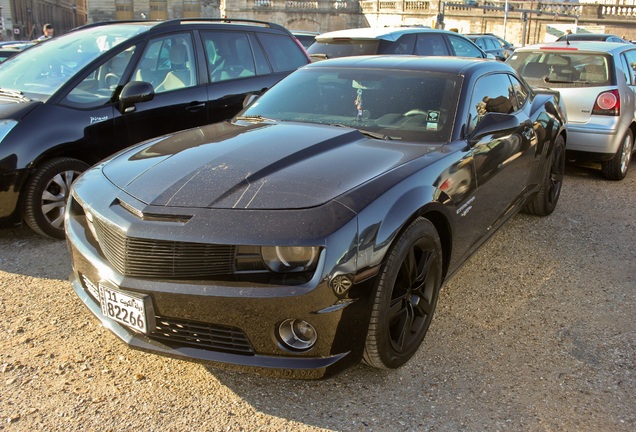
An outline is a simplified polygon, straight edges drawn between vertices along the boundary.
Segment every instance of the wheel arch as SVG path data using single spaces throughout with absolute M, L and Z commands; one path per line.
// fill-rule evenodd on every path
M 100 159 L 76 146 L 72 144 L 63 144 L 48 150 L 38 156 L 27 165 L 27 174 L 22 177 L 19 187 L 19 192 L 20 190 L 17 206 L 22 218 L 24 211 L 24 196 L 25 189 L 32 177 L 43 164 L 54 159 L 61 158 L 70 158 L 79 160 L 91 166 L 98 162 Z
M 448 203 L 452 203 L 451 199 L 443 192 L 432 187 L 424 189 L 429 193 L 421 194 L 422 190 L 418 188 L 405 194 L 384 210 L 384 215 L 379 227 L 375 230 L 374 249 L 378 251 L 383 250 L 382 257 L 383 262 L 397 240 L 401 235 L 417 218 L 421 217 L 426 219 L 433 224 L 439 236 L 443 255 L 442 260 L 443 266 L 442 271 L 443 279 L 448 274 L 452 251 L 452 227 L 451 216 L 452 210 Z M 435 197 L 435 199 L 424 202 L 415 198 L 424 196 Z M 368 222 L 365 226 L 372 226 Z M 368 238 L 365 243 L 369 245 Z M 363 250 L 362 256 L 366 255 Z

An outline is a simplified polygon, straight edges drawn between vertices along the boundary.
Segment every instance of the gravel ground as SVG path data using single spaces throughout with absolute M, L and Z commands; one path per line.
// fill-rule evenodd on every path
M 589 168 L 568 166 L 565 184 L 557 211 L 547 219 L 518 215 L 485 245 L 443 289 L 434 321 L 422 347 L 413 360 L 400 370 L 385 372 L 359 365 L 325 381 L 276 380 L 215 369 L 131 350 L 101 326 L 75 296 L 67 279 L 70 269 L 65 242 L 42 239 L 25 228 L 0 230 L 0 429 L 27 431 L 41 430 L 160 431 L 521 431 L 636 431 L 636 221 L 636 168 L 635 164 L 624 182 L 607 182 Z

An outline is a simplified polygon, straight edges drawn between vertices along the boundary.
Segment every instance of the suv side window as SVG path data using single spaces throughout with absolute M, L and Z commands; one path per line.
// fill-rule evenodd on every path
M 72 107 L 85 109 L 98 107 L 110 102 L 112 95 L 119 85 L 123 85 L 124 76 L 123 75 L 134 53 L 136 46 L 132 46 L 112 57 L 105 62 L 98 66 L 91 72 L 73 89 L 68 94 L 62 102 L 62 105 Z
M 223 81 L 240 78 L 249 77 L 256 75 L 256 68 L 250 42 L 246 33 L 238 32 L 224 32 L 215 31 L 213 32 L 203 32 L 203 42 L 205 49 L 207 59 L 208 71 L 211 82 Z
M 518 104 L 513 92 L 508 74 L 500 73 L 480 77 L 475 85 L 469 112 L 470 116 L 468 128 L 468 133 L 471 133 L 479 122 L 488 112 L 509 113 L 514 112 Z
M 442 34 L 430 33 L 432 34 L 418 34 L 415 50 L 415 54 L 425 56 L 429 55 L 438 56 L 449 56 L 450 54 Z
M 176 90 L 197 85 L 196 64 L 193 52 L 193 46 L 191 37 L 189 33 L 180 33 L 161 37 L 149 41 L 133 75 L 133 79 L 137 81 L 145 81 L 151 83 L 157 93 Z
M 257 36 L 266 53 L 273 70 L 275 73 L 292 71 L 306 64 L 307 60 L 304 52 L 296 42 L 290 37 L 282 34 L 258 33 Z
M 483 55 L 471 42 L 459 37 L 451 35 L 448 35 L 449 40 L 457 56 L 470 57 L 475 57 L 482 58 Z

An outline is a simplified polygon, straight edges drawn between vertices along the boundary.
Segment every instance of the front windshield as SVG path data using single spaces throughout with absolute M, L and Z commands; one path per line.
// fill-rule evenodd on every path
M 34 46 L 14 57 L 0 64 L 0 90 L 7 91 L 18 91 L 33 99 L 45 101 L 79 71 L 102 53 L 140 33 L 148 29 L 149 24 L 140 23 L 133 25 L 114 25 L 94 27 L 66 34 Z
M 382 139 L 432 143 L 443 143 L 449 140 L 458 99 L 460 78 L 456 75 L 423 71 L 408 71 L 392 69 L 329 68 L 308 68 L 297 71 L 273 87 L 236 119 L 246 121 L 273 120 L 315 123 L 354 128 Z

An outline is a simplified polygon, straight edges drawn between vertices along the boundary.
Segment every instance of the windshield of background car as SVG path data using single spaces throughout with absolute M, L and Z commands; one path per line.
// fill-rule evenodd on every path
M 593 53 L 570 50 L 556 51 L 542 51 L 516 52 L 510 56 L 507 62 L 521 74 L 528 84 L 539 87 L 561 88 L 584 87 L 591 87 L 615 85 L 611 60 L 608 56 L 601 53 Z
M 317 41 L 310 46 L 306 51 L 311 55 L 318 55 L 323 56 L 326 58 L 335 58 L 351 56 L 369 55 L 373 55 L 378 53 L 379 40 L 354 40 L 347 38 L 324 41 Z
M 95 27 L 66 34 L 34 46 L 19 55 L 0 64 L 0 88 L 4 90 L 20 91 L 30 98 L 45 101 L 79 71 L 102 53 L 126 41 L 149 28 L 148 24 L 136 24 L 134 25 L 114 25 Z
M 354 128 L 377 137 L 386 139 L 438 144 L 449 141 L 462 79 L 456 75 L 435 72 L 399 70 L 395 69 L 321 68 L 299 70 L 273 87 L 238 117 L 237 119 L 290 121 L 331 125 Z

